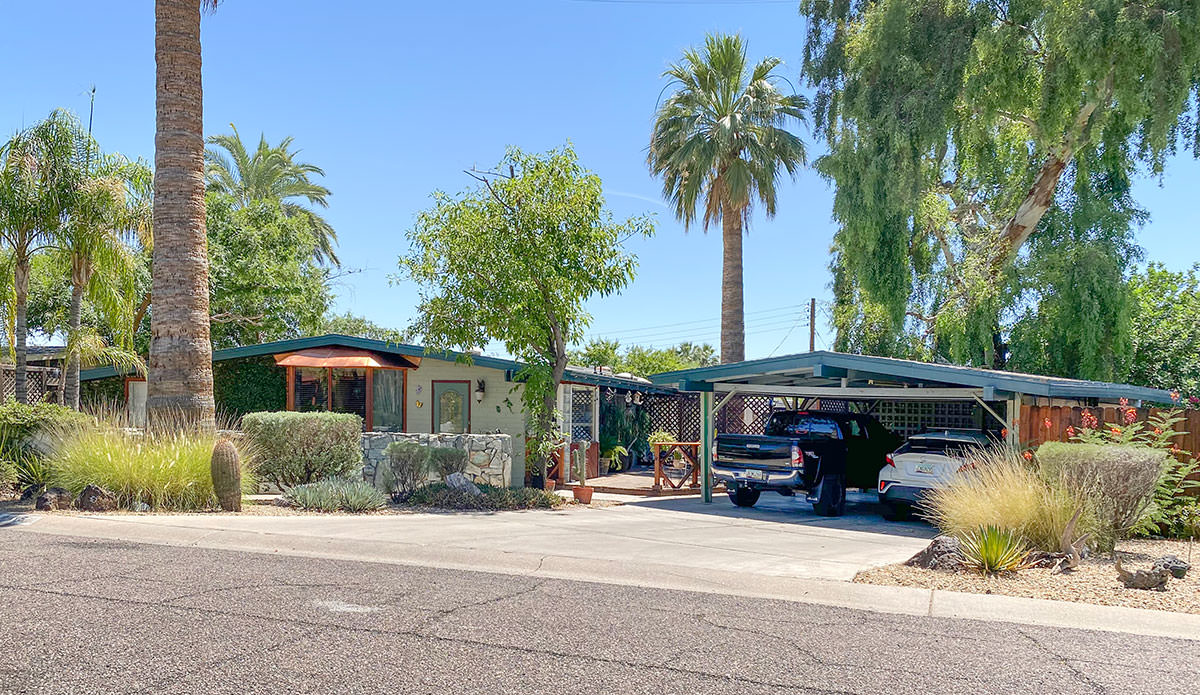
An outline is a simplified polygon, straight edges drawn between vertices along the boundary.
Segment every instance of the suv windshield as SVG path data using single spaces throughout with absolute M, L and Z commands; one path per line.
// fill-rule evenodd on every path
M 950 456 L 963 456 L 968 453 L 981 449 L 982 444 L 954 439 L 944 439 L 919 437 L 910 439 L 900 446 L 894 453 L 898 454 L 909 453 L 935 453 Z
M 835 440 L 841 438 L 841 433 L 836 421 L 832 418 L 806 413 L 780 412 L 772 415 L 768 422 L 765 432 L 766 436 L 791 436 L 812 439 L 826 439 Z

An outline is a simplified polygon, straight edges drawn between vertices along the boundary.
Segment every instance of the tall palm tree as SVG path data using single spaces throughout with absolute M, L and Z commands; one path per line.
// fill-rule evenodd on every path
M 220 0 L 155 0 L 156 122 L 153 222 L 152 289 L 153 304 L 147 402 L 149 425 L 178 422 L 181 417 L 203 428 L 215 427 L 210 331 L 208 264 L 205 219 L 205 182 L 200 28 L 202 9 L 214 9 Z
M 147 166 L 139 162 L 130 162 L 119 156 L 95 156 L 99 159 L 90 165 L 89 175 L 81 182 L 61 228 L 56 235 L 56 246 L 64 257 L 69 270 L 71 288 L 67 332 L 67 355 L 63 394 L 66 406 L 79 408 L 80 369 L 82 362 L 111 361 L 115 358 L 124 365 L 137 360 L 132 351 L 133 321 L 138 263 L 135 249 L 127 242 L 148 226 L 147 213 L 136 192 L 151 175 Z M 83 330 L 81 317 L 85 293 L 115 329 L 116 345 L 108 345 L 95 333 Z M 91 148 L 95 144 L 89 138 L 85 143 Z
M 688 227 L 696 218 L 698 200 L 703 196 L 703 229 L 718 219 L 722 222 L 723 254 L 721 329 L 721 361 L 726 363 L 744 360 L 744 323 L 742 238 L 756 196 L 769 218 L 776 213 L 776 182 L 781 169 L 794 176 L 807 159 L 803 142 L 784 127 L 791 119 L 803 124 L 808 103 L 801 95 L 783 93 L 776 84 L 782 79 L 773 72 L 782 62 L 772 56 L 750 66 L 741 36 L 709 35 L 702 50 L 690 49 L 664 73 L 674 91 L 657 111 L 647 159 L 652 172 L 663 179 L 663 195 L 673 203 L 676 216 Z
M 82 177 L 84 163 L 79 157 L 78 140 L 82 132 L 77 120 L 67 112 L 55 111 L 45 120 L 17 134 L 0 149 L 0 241 L 7 249 L 7 265 L 12 277 L 12 336 L 15 356 L 15 399 L 28 404 L 27 327 L 30 265 L 34 255 L 48 249 Z
M 206 154 L 208 180 L 210 189 L 230 196 L 235 202 L 235 207 L 243 207 L 256 201 L 271 200 L 279 203 L 285 215 L 306 219 L 317 243 L 316 261 L 341 265 L 333 249 L 338 239 L 331 225 L 317 212 L 295 201 L 304 198 L 310 204 L 324 208 L 328 206 L 329 189 L 312 181 L 311 176 L 324 176 L 324 171 L 315 165 L 295 160 L 298 150 L 292 150 L 293 137 L 286 137 L 277 145 L 271 146 L 262 134 L 255 152 L 250 155 L 235 126 L 231 125 L 232 133 L 211 136 Z

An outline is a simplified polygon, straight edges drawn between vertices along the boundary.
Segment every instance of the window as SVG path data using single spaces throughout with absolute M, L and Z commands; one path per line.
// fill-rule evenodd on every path
M 981 448 L 980 444 L 958 440 L 919 437 L 908 440 L 897 449 L 895 453 L 899 454 L 906 453 L 927 453 L 942 454 L 952 457 L 962 457 Z
M 375 369 L 373 375 L 373 430 L 378 431 L 400 432 L 404 430 L 404 413 L 405 401 L 404 381 L 405 371 L 397 369 Z
M 325 411 L 329 409 L 329 371 L 324 368 L 296 367 L 295 371 L 294 390 L 294 405 L 296 411 L 302 412 Z
M 814 439 L 841 439 L 842 435 L 835 420 L 831 418 L 804 413 L 783 412 L 774 414 L 769 421 L 765 433 L 770 436 L 791 436 Z
M 335 368 L 330 370 L 332 374 L 332 408 L 334 412 L 355 414 L 366 420 L 366 368 Z

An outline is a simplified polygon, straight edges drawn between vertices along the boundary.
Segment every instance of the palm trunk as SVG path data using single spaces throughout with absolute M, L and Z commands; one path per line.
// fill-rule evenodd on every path
M 19 257 L 15 262 L 14 274 L 15 312 L 15 323 L 14 332 L 15 352 L 14 391 L 16 401 L 23 404 L 29 404 L 27 369 L 27 321 L 28 301 L 29 259 Z
M 745 344 L 743 285 L 743 254 L 742 250 L 743 218 L 740 210 L 733 210 L 726 208 L 722 215 L 723 253 L 721 328 L 721 363 L 739 362 L 745 360 Z
M 147 407 L 150 425 L 169 423 L 180 417 L 207 429 L 215 426 L 210 335 L 208 266 L 205 221 L 200 24 L 202 0 L 156 0 L 156 137 L 153 224 L 155 236 L 152 264 L 152 294 L 155 304 L 151 325 Z
M 63 395 L 64 405 L 76 410 L 80 409 L 80 374 L 81 360 L 80 349 L 77 343 L 81 326 L 81 313 L 84 290 L 87 283 L 86 269 L 80 267 L 79 259 L 73 259 L 72 278 L 72 291 L 69 310 L 68 349 L 64 379 Z

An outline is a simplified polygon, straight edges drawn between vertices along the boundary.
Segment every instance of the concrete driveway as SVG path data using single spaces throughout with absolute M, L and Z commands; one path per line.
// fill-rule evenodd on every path
M 850 580 L 861 569 L 902 561 L 924 547 L 935 531 L 923 522 L 886 523 L 878 515 L 873 495 L 852 496 L 846 517 L 819 518 L 803 500 L 766 493 L 753 509 L 737 509 L 722 495 L 706 506 L 696 497 L 637 500 L 620 506 L 530 512 L 335 516 L 166 515 L 44 516 L 30 530 L 173 542 L 233 549 L 275 544 L 284 552 L 323 554 L 340 551 L 348 559 L 372 558 L 392 562 L 442 560 L 441 564 L 478 566 L 492 558 L 508 566 L 525 563 L 538 566 L 555 559 L 632 567 L 655 573 L 679 570 L 712 570 L 761 576 Z

